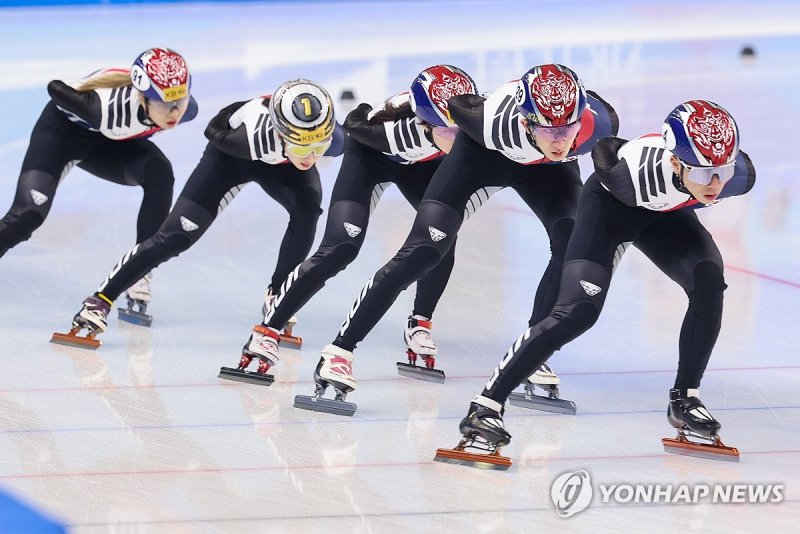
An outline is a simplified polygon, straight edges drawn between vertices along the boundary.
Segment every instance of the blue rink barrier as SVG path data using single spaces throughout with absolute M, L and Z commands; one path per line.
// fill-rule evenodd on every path
M 4 492 L 0 491 L 0 532 L 4 534 L 62 534 L 67 532 L 66 527 L 54 519 L 46 516 L 28 505 Z

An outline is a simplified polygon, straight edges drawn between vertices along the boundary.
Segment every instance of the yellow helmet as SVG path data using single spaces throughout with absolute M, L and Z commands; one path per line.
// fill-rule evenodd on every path
M 328 92 L 318 84 L 305 79 L 299 79 L 286 82 L 277 89 L 270 100 L 270 113 L 278 133 L 288 142 L 297 145 L 309 145 L 323 142 L 331 138 L 334 128 L 334 113 L 332 100 Z

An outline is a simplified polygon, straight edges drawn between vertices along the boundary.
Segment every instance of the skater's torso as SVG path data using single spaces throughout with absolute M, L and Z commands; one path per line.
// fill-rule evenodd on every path
M 74 87 L 59 80 L 54 80 L 48 84 L 48 92 L 57 108 L 67 119 L 80 128 L 96 133 L 110 139 L 122 141 L 132 139 L 147 138 L 163 130 L 148 118 L 142 97 L 132 86 L 109 88 L 101 88 L 88 91 L 78 91 Z M 191 96 L 189 105 L 180 122 L 188 122 L 196 117 L 198 110 L 197 102 Z M 103 69 L 74 84 L 76 86 L 98 76 L 111 72 L 127 73 L 127 69 Z
M 370 109 L 369 105 L 361 105 L 351 112 L 345 120 L 344 127 L 348 134 L 362 144 L 379 152 L 391 161 L 406 165 L 428 161 L 445 155 L 431 140 L 430 135 L 413 114 L 409 116 L 380 123 L 371 123 L 370 119 L 388 106 L 398 107 L 409 102 L 409 93 L 405 92 L 392 97 L 376 108 Z
M 449 108 L 451 115 L 460 129 L 467 133 L 471 139 L 487 149 L 497 151 L 510 160 L 523 165 L 560 163 L 574 160 L 591 150 L 597 140 L 605 136 L 615 135 L 618 130 L 618 119 L 614 109 L 594 92 L 588 91 L 588 103 L 581 119 L 581 128 L 571 149 L 566 158 L 560 162 L 554 162 L 545 157 L 522 125 L 514 96 L 518 84 L 514 81 L 503 85 L 486 98 L 474 95 L 462 95 L 451 98 L 449 102 Z
M 284 152 L 284 146 L 273 121 L 269 108 L 269 97 L 259 97 L 245 102 L 237 102 L 222 109 L 206 128 L 205 134 L 212 146 L 226 154 L 241 159 L 275 165 L 289 164 Z M 337 122 L 334 129 L 333 141 L 325 156 L 337 156 L 342 153 L 344 141 L 344 132 Z
M 595 165 L 604 188 L 613 194 L 616 199 L 628 206 L 644 208 L 649 210 L 666 212 L 678 209 L 693 209 L 706 206 L 691 195 L 681 184 L 678 176 L 674 174 L 670 159 L 671 153 L 666 149 L 662 136 L 654 133 L 642 136 L 627 142 L 617 138 L 608 138 L 599 142 L 595 154 Z M 719 196 L 711 205 L 715 204 L 724 198 L 745 194 L 753 187 L 755 180 L 755 171 L 749 156 L 741 150 L 736 158 L 734 175 L 724 186 Z

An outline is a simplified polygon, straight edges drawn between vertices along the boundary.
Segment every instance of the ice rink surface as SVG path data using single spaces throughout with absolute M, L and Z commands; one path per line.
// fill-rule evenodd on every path
M 360 386 L 347 397 L 359 406 L 352 419 L 292 408 L 293 395 L 313 392 L 312 374 L 322 347 L 330 342 L 365 280 L 400 248 L 414 215 L 395 188 L 387 192 L 373 216 L 362 254 L 301 311 L 296 332 L 306 340 L 302 350 L 285 349 L 271 388 L 217 380 L 219 366 L 233 366 L 255 322 L 288 216 L 255 185 L 244 190 L 195 247 L 154 272 L 151 329 L 120 323 L 114 313 L 98 352 L 52 345 L 50 334 L 67 328 L 71 318 L 132 243 L 141 190 L 109 184 L 76 169 L 63 181 L 48 219 L 33 237 L 0 260 L 0 485 L 82 532 L 554 532 L 791 532 L 800 521 L 800 337 L 796 316 L 800 285 L 800 191 L 794 129 L 800 121 L 800 4 L 788 1 L 730 2 L 340 2 L 9 9 L 0 11 L 0 117 L 0 200 L 10 205 L 31 129 L 46 100 L 49 79 L 74 79 L 102 66 L 126 66 L 144 48 L 166 45 L 183 53 L 193 70 L 193 93 L 201 107 L 197 120 L 154 138 L 176 168 L 176 196 L 203 151 L 205 125 L 222 106 L 272 91 L 284 80 L 308 76 L 337 94 L 352 88 L 358 101 L 377 101 L 407 87 L 418 72 L 433 63 L 454 63 L 471 73 L 485 92 L 543 62 L 564 62 L 617 110 L 625 139 L 658 130 L 672 107 L 693 97 L 713 100 L 728 108 L 739 123 L 742 149 L 751 155 L 758 177 L 754 191 L 699 213 L 724 254 L 727 284 L 723 327 L 700 393 L 723 427 L 723 440 L 742 451 L 739 464 L 665 454 L 659 439 L 673 435 L 664 414 L 677 363 L 677 338 L 686 305 L 684 292 L 633 249 L 625 254 L 598 325 L 550 360 L 562 380 L 562 396 L 578 404 L 575 418 L 508 407 L 505 420 L 514 440 L 503 450 L 515 463 L 507 473 L 433 463 L 434 449 L 456 445 L 459 421 L 498 361 L 526 326 L 535 288 L 550 255 L 543 227 L 512 191 L 500 192 L 461 229 L 454 274 L 433 320 L 445 385 L 400 378 L 394 364 L 405 355 L 401 334 L 414 294 L 407 290 L 355 352 L 354 372 Z M 597 486 L 636 483 L 669 485 L 784 484 L 783 503 L 763 504 L 604 502 Z M 596 494 L 588 509 L 568 519 L 559 517 L 550 498 L 550 486 L 558 475 L 580 469 L 590 473 Z M 340 162 L 320 163 L 327 198 Z M 756 48 L 755 60 L 739 59 L 745 43 Z M 582 159 L 583 178 L 589 177 L 591 161 Z

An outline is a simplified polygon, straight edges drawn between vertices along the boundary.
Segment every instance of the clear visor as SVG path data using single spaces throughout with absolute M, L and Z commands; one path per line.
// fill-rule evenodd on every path
M 681 163 L 688 170 L 687 179 L 696 184 L 706 186 L 710 184 L 714 176 L 718 176 L 721 183 L 724 184 L 732 178 L 734 174 L 735 163 L 731 163 L 723 166 L 709 167 L 694 167 Z
M 555 141 L 567 139 L 576 134 L 580 130 L 581 124 L 580 122 L 576 122 L 565 126 L 547 127 L 543 126 L 535 125 L 533 129 L 533 135 L 551 141 Z
M 148 106 L 150 109 L 163 114 L 168 114 L 175 110 L 183 112 L 188 106 L 190 100 L 190 96 L 186 96 L 170 102 L 165 102 L 157 100 L 148 99 Z
M 312 154 L 319 157 L 324 155 L 330 147 L 333 139 L 328 139 L 326 141 L 309 145 L 296 145 L 285 141 L 285 148 L 286 152 L 300 158 L 305 158 Z

